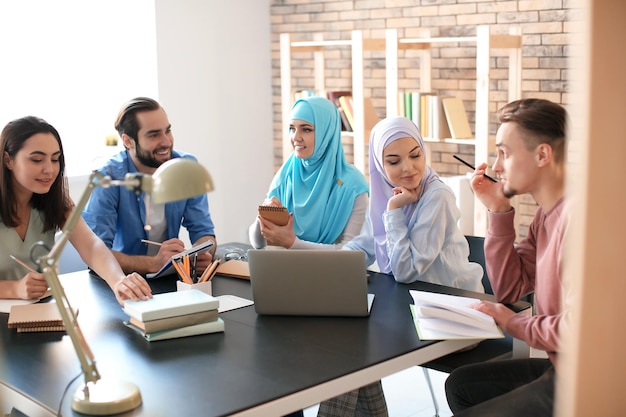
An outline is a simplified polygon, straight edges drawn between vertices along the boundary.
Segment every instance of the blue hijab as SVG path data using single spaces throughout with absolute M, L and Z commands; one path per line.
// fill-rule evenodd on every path
M 370 189 L 363 174 L 352 165 L 346 162 L 341 142 L 341 120 L 336 106 L 323 97 L 308 97 L 295 102 L 292 107 L 291 120 L 303 120 L 313 125 L 315 133 L 314 151 L 311 157 L 304 159 L 298 159 L 293 152 L 276 174 L 270 186 L 268 197 L 276 196 L 290 213 L 294 213 L 294 230 L 297 237 L 302 240 L 311 242 L 329 244 L 335 243 L 343 231 L 351 215 L 356 197 Z

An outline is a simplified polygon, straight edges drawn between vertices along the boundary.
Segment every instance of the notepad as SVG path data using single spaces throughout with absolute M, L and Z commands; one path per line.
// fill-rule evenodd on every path
M 211 240 L 207 240 L 177 254 L 173 255 L 167 263 L 163 265 L 161 269 L 155 273 L 151 273 L 146 275 L 147 279 L 157 278 L 163 275 L 167 275 L 176 272 L 172 264 L 174 261 L 179 260 L 184 256 L 189 255 L 193 255 L 207 250 L 211 248 L 215 243 Z
M 185 291 L 180 291 L 156 294 L 151 299 L 145 300 L 125 300 L 123 310 L 127 315 L 141 321 L 147 321 L 211 310 L 217 310 L 219 306 L 219 299 L 198 290 L 192 289 Z
M 220 264 L 216 270 L 216 274 L 226 276 L 237 278 L 246 279 L 250 279 L 250 273 L 249 266 L 248 262 L 240 260 L 230 260 Z
M 258 212 L 261 217 L 274 223 L 277 225 L 283 226 L 287 224 L 289 220 L 289 215 L 286 207 L 282 207 L 270 206 L 260 205 L 258 208 Z
M 19 332 L 61 331 L 65 330 L 64 324 L 61 315 L 55 302 L 41 303 L 21 305 L 13 305 L 10 310 L 7 324 L 9 328 L 15 328 Z

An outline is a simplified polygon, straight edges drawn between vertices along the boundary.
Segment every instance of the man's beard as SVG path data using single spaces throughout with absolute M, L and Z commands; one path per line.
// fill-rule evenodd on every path
M 156 159 L 151 152 L 143 150 L 140 146 L 138 142 L 136 142 L 136 156 L 138 161 L 145 166 L 152 168 L 158 168 L 162 163 L 161 161 Z M 171 148 L 170 150 L 170 158 L 171 156 Z
M 503 193 L 506 198 L 510 199 L 515 196 L 519 194 L 518 193 L 516 190 L 512 189 L 503 188 Z

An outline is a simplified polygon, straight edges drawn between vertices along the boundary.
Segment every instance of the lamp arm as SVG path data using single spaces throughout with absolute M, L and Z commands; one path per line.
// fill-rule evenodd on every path
M 47 254 L 37 259 L 37 263 L 41 266 L 45 278 L 51 290 L 52 295 L 56 301 L 67 333 L 71 340 L 81 365 L 84 376 L 86 382 L 95 382 L 101 378 L 96 366 L 94 356 L 86 342 L 78 323 L 76 315 L 70 304 L 57 273 L 57 265 L 61 254 L 82 214 L 82 211 L 86 205 L 93 191 L 97 187 L 125 186 L 137 192 L 141 192 L 142 174 L 128 174 L 124 180 L 114 180 L 94 170 L 89 178 L 88 185 L 81 197 L 73 208 L 65 223 L 60 236 Z

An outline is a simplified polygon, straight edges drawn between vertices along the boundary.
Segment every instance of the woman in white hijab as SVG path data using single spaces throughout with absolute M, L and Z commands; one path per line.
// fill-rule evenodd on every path
M 474 291 L 484 292 L 481 282 L 483 274 L 481 266 L 468 261 L 469 246 L 458 226 L 460 215 L 452 190 L 440 180 L 437 174 L 426 162 L 423 140 L 416 125 L 409 119 L 401 117 L 383 119 L 373 129 L 370 136 L 370 200 L 369 211 L 360 234 L 345 245 L 343 249 L 364 250 L 368 256 L 368 265 L 376 261 L 382 273 L 392 274 L 398 282 L 409 283 L 419 280 Z
M 393 275 L 397 282 L 409 283 L 419 280 L 473 291 L 484 292 L 481 280 L 483 275 L 482 266 L 468 261 L 469 249 L 467 241 L 457 226 L 460 215 L 452 190 L 440 180 L 437 174 L 426 162 L 423 140 L 416 125 L 409 119 L 402 117 L 392 117 L 380 121 L 373 129 L 370 136 L 370 201 L 368 213 L 360 234 L 343 246 L 342 250 L 363 250 L 367 255 L 368 266 L 376 261 L 382 273 Z M 380 381 L 320 403 L 318 417 L 354 416 L 359 415 L 388 416 L 382 385 Z

